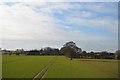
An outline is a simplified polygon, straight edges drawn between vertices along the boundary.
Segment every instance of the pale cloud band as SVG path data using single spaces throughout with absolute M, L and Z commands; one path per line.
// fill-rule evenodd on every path
M 118 2 L 120 0 L 2 0 L 0 1 L 7 2 Z

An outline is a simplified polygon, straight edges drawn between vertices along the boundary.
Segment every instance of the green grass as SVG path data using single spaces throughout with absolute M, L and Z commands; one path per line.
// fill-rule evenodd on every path
M 50 67 L 45 77 L 46 78 L 117 78 L 118 64 L 117 60 L 108 60 L 90 59 L 76 59 L 70 60 L 70 59 L 63 56 L 58 56 L 53 65 L 51 66 Z M 56 56 L 3 56 L 3 77 L 6 78 L 33 78 L 48 62 Z
M 55 63 L 50 69 L 47 75 L 46 74 L 46 78 L 114 78 L 118 77 L 117 74 L 118 76 L 117 72 L 118 70 L 117 61 L 113 60 L 103 60 L 91 59 L 93 60 L 89 59 L 73 59 L 72 61 L 69 59 L 62 57 L 58 57 L 57 61 Z
M 2 70 L 3 68 L 3 74 L 2 72 L 3 78 L 33 78 L 46 64 L 54 57 L 48 56 L 41 56 L 43 57 L 35 56 L 3 56 L 3 66 Z
M 2 56 L 0 52 L 0 78 L 2 78 Z

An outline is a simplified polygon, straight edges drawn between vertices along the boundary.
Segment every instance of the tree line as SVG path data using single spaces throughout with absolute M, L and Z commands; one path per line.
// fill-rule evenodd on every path
M 114 53 L 106 52 L 108 51 L 96 52 L 90 52 L 82 51 L 82 49 L 76 46 L 76 44 L 72 41 L 65 43 L 61 49 L 60 50 L 56 48 L 46 47 L 39 50 L 36 49 L 32 50 L 25 51 L 24 49 L 16 49 L 15 51 L 5 50 L 1 50 L 3 55 L 37 55 L 35 56 L 42 55 L 48 55 L 46 56 L 51 55 L 55 55 L 56 57 L 56 55 L 60 56 L 58 55 L 63 55 L 71 59 L 72 60 L 74 58 L 82 58 L 97 59 L 120 59 L 120 50 L 118 50 Z

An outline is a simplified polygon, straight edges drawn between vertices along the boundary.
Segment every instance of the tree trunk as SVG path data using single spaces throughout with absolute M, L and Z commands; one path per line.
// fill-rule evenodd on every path
M 73 56 L 71 52 L 71 54 L 71 61 Z

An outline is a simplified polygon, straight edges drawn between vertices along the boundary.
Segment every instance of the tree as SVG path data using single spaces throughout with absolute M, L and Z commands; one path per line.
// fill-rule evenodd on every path
M 82 50 L 81 49 L 80 47 L 79 49 L 73 41 L 69 41 L 71 42 L 68 42 L 65 44 L 63 46 L 60 50 L 60 54 L 64 54 L 66 57 L 70 57 L 72 61 L 72 58 L 80 57 L 80 54 Z
M 16 55 L 24 54 L 24 49 L 16 49 Z
M 87 56 L 86 51 L 82 51 L 80 56 L 82 57 L 80 58 L 85 58 Z
M 93 51 L 89 53 L 89 55 L 91 58 L 95 58 L 95 53 Z
M 55 48 L 47 47 L 43 48 L 40 50 L 40 55 L 59 55 L 59 49 Z
M 117 50 L 115 53 L 115 59 L 120 59 L 120 50 Z
M 100 55 L 101 60 L 102 59 L 104 59 L 108 58 L 109 55 L 107 51 L 102 51 Z
M 66 57 L 70 57 L 72 61 L 72 59 L 75 53 L 75 50 L 74 49 L 70 47 L 66 47 L 64 53 Z
M 35 49 L 36 50 L 31 50 L 26 52 L 28 56 L 29 55 L 40 55 L 39 50 Z

